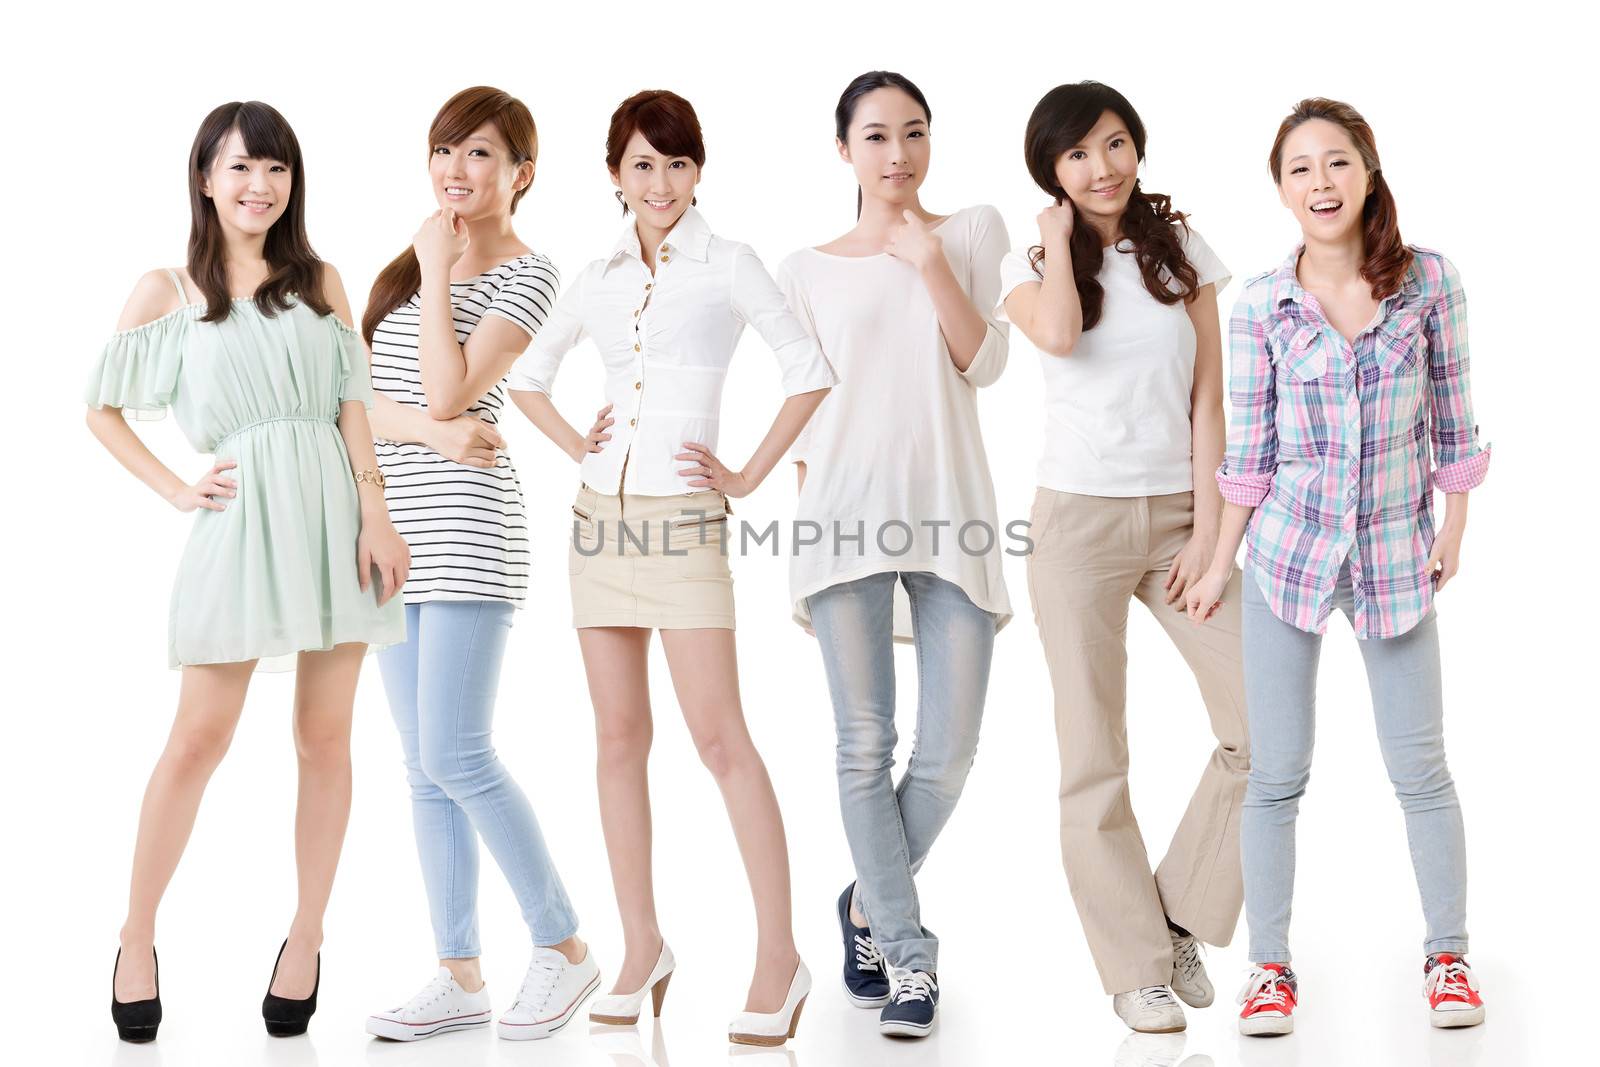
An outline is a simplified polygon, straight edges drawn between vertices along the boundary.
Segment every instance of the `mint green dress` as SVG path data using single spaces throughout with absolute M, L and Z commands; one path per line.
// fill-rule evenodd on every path
M 358 498 L 346 447 L 336 425 L 341 403 L 352 399 L 373 406 L 369 372 L 359 336 L 334 315 L 321 316 L 302 304 L 268 317 L 246 298 L 234 300 L 229 317 L 218 323 L 200 322 L 204 304 L 188 304 L 152 322 L 114 335 L 100 354 L 85 392 L 89 406 L 116 406 L 134 418 L 160 417 L 170 406 L 183 433 L 198 451 L 238 463 L 227 475 L 237 481 L 237 493 L 221 511 L 197 510 L 171 595 L 169 623 L 169 667 L 259 659 L 258 670 L 293 670 L 296 653 L 357 641 L 378 648 L 406 640 L 404 605 L 399 595 L 379 606 L 375 578 L 363 594 L 357 579 Z

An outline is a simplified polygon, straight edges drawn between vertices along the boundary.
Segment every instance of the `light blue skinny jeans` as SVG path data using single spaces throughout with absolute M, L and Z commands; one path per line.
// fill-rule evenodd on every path
M 1250 960 L 1290 963 L 1288 940 L 1295 869 L 1295 827 L 1299 802 L 1309 782 L 1314 736 L 1317 667 L 1322 638 L 1280 620 L 1263 599 L 1254 570 L 1247 570 L 1243 580 L 1242 639 L 1252 761 L 1241 818 L 1241 842 Z M 1425 923 L 1424 952 L 1466 953 L 1466 851 L 1462 814 L 1445 756 L 1440 654 L 1436 612 L 1431 611 L 1415 628 L 1395 637 L 1360 640 L 1383 758 L 1402 810 Z M 1352 619 L 1355 611 L 1348 564 L 1339 576 L 1334 595 L 1334 606 Z
M 509 881 L 535 945 L 555 945 L 576 933 L 578 923 L 526 796 L 498 758 L 492 743 L 492 719 L 502 660 L 515 609 L 508 601 L 433 601 L 406 605 L 408 641 L 378 653 L 382 678 L 400 738 L 411 793 L 414 828 L 438 955 L 441 960 L 481 956 L 477 918 L 478 852 L 479 835 Z
M 821 650 L 834 709 L 837 738 L 837 775 L 842 818 L 857 877 L 856 903 L 868 920 L 874 942 L 895 969 L 937 972 L 937 939 L 922 926 L 914 877 L 957 804 L 976 753 L 995 636 L 995 616 L 977 607 L 958 586 L 929 572 L 886 572 L 828 588 L 806 599 Z M 895 583 L 903 583 L 910 599 L 918 673 L 917 721 L 913 748 L 898 786 L 891 780 L 896 742 L 893 637 Z

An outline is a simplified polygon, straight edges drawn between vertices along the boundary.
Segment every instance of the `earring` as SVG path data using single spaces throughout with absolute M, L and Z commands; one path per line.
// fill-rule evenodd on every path
M 619 203 L 624 203 L 624 196 L 621 190 L 615 190 L 614 194 Z

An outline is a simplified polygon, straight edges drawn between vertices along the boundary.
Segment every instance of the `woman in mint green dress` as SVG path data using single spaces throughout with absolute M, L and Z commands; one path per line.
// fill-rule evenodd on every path
M 293 727 L 300 767 L 296 839 L 299 903 L 273 969 L 262 1011 L 269 1034 L 302 1033 L 315 1008 L 323 918 L 348 819 L 351 786 L 349 740 L 355 686 L 366 650 L 405 641 L 404 605 L 394 594 L 406 578 L 410 553 L 388 517 L 366 412 L 373 402 L 367 360 L 336 271 L 316 258 L 304 232 L 304 182 L 298 141 L 283 118 L 266 104 L 234 102 L 215 109 L 199 128 L 190 161 L 192 223 L 186 271 L 154 270 L 141 279 L 91 374 L 85 395 L 90 430 L 125 467 L 183 512 L 197 512 L 171 596 L 168 664 L 183 671 L 179 705 L 168 743 L 149 781 L 140 815 L 128 910 L 113 980 L 113 1017 L 124 1040 L 150 1040 L 161 1020 L 154 931 L 156 909 L 185 847 L 206 782 L 228 748 L 253 670 L 297 669 Z M 122 417 L 158 415 L 170 406 L 194 448 L 216 457 L 211 471 L 189 486 L 151 453 Z

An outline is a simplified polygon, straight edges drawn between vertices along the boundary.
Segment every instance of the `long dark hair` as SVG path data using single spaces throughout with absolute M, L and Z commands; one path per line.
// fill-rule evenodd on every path
M 841 144 L 848 144 L 848 131 L 861 98 L 873 91 L 884 88 L 895 88 L 904 92 L 914 100 L 923 111 L 926 120 L 931 124 L 931 110 L 922 92 L 911 80 L 896 72 L 879 70 L 863 73 L 852 80 L 841 95 L 835 109 L 836 137 Z M 858 185 L 857 214 L 859 219 L 863 202 L 861 190 Z
M 433 119 L 428 132 L 428 150 L 430 158 L 435 146 L 458 144 L 486 123 L 492 124 L 504 139 L 515 165 L 536 161 L 538 147 L 536 126 L 529 110 L 520 100 L 495 87 L 477 86 L 460 91 L 447 100 Z M 370 291 L 362 322 L 362 335 L 370 347 L 377 326 L 392 312 L 406 302 L 419 289 L 421 280 L 420 266 L 413 248 L 409 246 L 380 272 Z M 510 209 L 512 214 L 531 183 L 512 193 Z
M 1099 82 L 1087 81 L 1054 87 L 1039 101 L 1030 117 L 1025 134 L 1025 157 L 1030 174 L 1038 186 L 1059 203 L 1072 203 L 1056 177 L 1056 164 L 1064 153 L 1082 142 L 1106 110 L 1115 113 L 1129 130 L 1139 163 L 1145 160 L 1146 130 L 1135 109 L 1121 93 Z M 1183 242 L 1173 226 L 1180 223 L 1187 233 L 1186 215 L 1172 209 L 1170 196 L 1143 191 L 1137 178 L 1119 225 L 1124 236 L 1132 245 L 1145 288 L 1159 303 L 1170 305 L 1189 299 L 1198 290 L 1198 273 L 1183 253 Z M 1074 222 L 1069 244 L 1084 330 L 1092 329 L 1103 315 L 1104 291 L 1097 277 L 1103 263 L 1104 251 L 1099 233 L 1086 222 L 1081 211 L 1073 204 Z M 1043 246 L 1030 248 L 1030 260 L 1037 270 L 1044 260 Z
M 231 131 L 238 130 L 248 157 L 285 163 L 291 174 L 291 192 L 283 213 L 267 232 L 264 253 L 270 273 L 254 292 L 254 303 L 267 317 L 289 308 L 295 298 L 323 316 L 332 312 L 323 294 L 323 264 L 310 245 L 305 229 L 305 179 L 301 150 L 293 130 L 277 110 L 260 101 L 232 102 L 219 106 L 207 115 L 197 132 L 191 152 L 189 171 L 191 226 L 186 262 L 188 273 L 205 298 L 207 309 L 200 321 L 219 322 L 227 318 L 232 306 L 226 266 L 226 245 L 216 203 L 201 190 L 223 141 Z
M 1382 172 L 1373 131 L 1363 117 L 1350 105 L 1326 98 L 1309 98 L 1300 101 L 1283 121 L 1274 140 L 1269 157 L 1269 166 L 1275 184 L 1281 185 L 1282 156 L 1288 135 L 1297 127 L 1313 119 L 1321 119 L 1341 127 L 1351 138 L 1371 179 L 1372 187 L 1362 206 L 1364 260 L 1359 272 L 1361 277 L 1370 284 L 1372 297 L 1378 301 L 1397 292 L 1414 256 L 1400 237 L 1395 200 Z
M 641 134 L 656 151 L 670 157 L 687 157 L 699 168 L 703 168 L 707 156 L 702 129 L 696 113 L 688 100 L 669 90 L 644 90 L 623 101 L 611 116 L 606 143 L 606 166 L 614 174 L 618 173 L 627 144 L 636 132 Z M 629 211 L 624 201 L 621 209 L 626 217 Z M 691 196 L 691 206 L 697 205 L 697 197 Z

